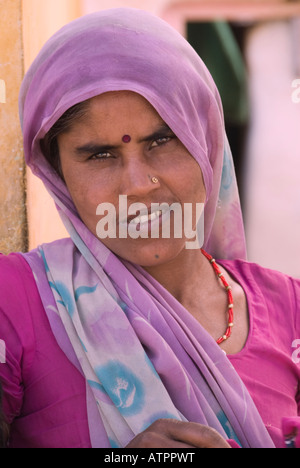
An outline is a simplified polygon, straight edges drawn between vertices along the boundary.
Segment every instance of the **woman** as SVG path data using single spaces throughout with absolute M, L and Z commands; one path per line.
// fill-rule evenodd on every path
M 26 75 L 21 90 L 20 105 L 26 163 L 48 188 L 71 237 L 46 245 L 24 255 L 16 254 L 1 258 L 1 338 L 6 342 L 6 364 L 0 368 L 5 394 L 4 409 L 11 426 L 10 447 L 153 447 L 157 448 L 212 447 L 278 447 L 284 444 L 281 427 L 283 419 L 293 444 L 297 437 L 299 368 L 291 357 L 291 346 L 300 330 L 296 309 L 300 294 L 300 282 L 234 258 L 245 258 L 245 245 L 241 214 L 232 160 L 225 135 L 220 99 L 214 84 L 202 61 L 182 37 L 163 21 L 139 10 L 117 8 L 81 18 L 62 29 L 46 44 Z M 171 224 L 169 236 L 162 235 L 165 219 L 174 220 L 173 204 L 182 209 L 180 222 L 190 221 L 192 229 L 177 237 L 176 226 Z M 204 205 L 204 250 L 186 247 L 202 218 L 196 207 Z M 146 212 L 133 211 L 136 203 L 146 206 Z M 164 203 L 164 207 L 152 212 L 151 206 Z M 102 229 L 106 222 L 109 227 L 107 238 Z M 115 211 L 110 218 L 105 216 L 112 206 Z M 284 326 L 278 326 L 285 308 Z M 217 263 L 209 254 L 225 259 Z

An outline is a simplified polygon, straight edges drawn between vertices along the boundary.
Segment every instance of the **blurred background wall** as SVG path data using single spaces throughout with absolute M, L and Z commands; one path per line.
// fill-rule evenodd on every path
M 27 249 L 27 230 L 25 196 L 25 185 L 24 180 L 25 172 L 22 149 L 22 138 L 18 118 L 18 94 L 23 74 L 23 56 L 21 10 L 21 1 L 15 1 L 9 2 L 1 0 L 0 5 L 0 103 L 0 251 L 6 252 Z
M 20 135 L 16 103 L 16 98 L 22 75 L 47 39 L 64 24 L 84 14 L 103 9 L 126 6 L 148 10 L 166 20 L 185 36 L 206 62 L 218 85 L 224 105 L 226 125 L 235 160 L 242 202 L 246 231 L 249 260 L 300 277 L 300 94 L 300 83 L 300 63 L 300 2 L 277 0 L 72 0 L 0 0 L 1 13 L 0 18 L 0 77 L 6 84 L 6 103 L 0 103 L 1 148 L 0 155 L 0 251 L 7 253 L 11 251 L 31 249 L 44 242 L 48 242 L 67 235 L 57 214 L 53 203 L 38 180 L 29 171 L 25 174 L 22 160 Z M 25 191 L 26 187 L 26 212 L 25 207 Z

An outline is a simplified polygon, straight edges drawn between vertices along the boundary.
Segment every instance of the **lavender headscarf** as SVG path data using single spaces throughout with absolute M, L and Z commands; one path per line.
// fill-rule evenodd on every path
M 205 248 L 216 256 L 224 258 L 245 257 L 245 247 L 243 226 L 232 159 L 225 133 L 220 99 L 214 83 L 202 61 L 184 39 L 165 22 L 143 11 L 125 8 L 104 11 L 83 17 L 64 27 L 49 40 L 32 65 L 23 82 L 20 98 L 20 109 L 26 161 L 34 173 L 41 178 L 54 200 L 71 238 L 41 246 L 25 256 L 34 273 L 39 291 L 54 334 L 60 346 L 87 380 L 87 406 L 92 447 L 122 447 L 159 417 L 168 417 L 198 422 L 213 427 L 225 437 L 235 438 L 244 447 L 269 447 L 273 445 L 250 396 L 226 357 L 214 341 L 182 306 L 159 284 L 141 268 L 116 258 L 81 222 L 66 187 L 41 154 L 39 142 L 62 114 L 74 104 L 108 91 L 129 90 L 139 93 L 149 101 L 198 162 L 202 170 L 207 193 L 205 208 Z

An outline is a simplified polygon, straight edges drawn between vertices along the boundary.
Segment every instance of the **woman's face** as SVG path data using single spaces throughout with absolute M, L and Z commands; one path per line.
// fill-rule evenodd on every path
M 128 209 L 133 203 L 143 203 L 149 209 L 146 215 L 151 214 L 151 206 L 155 203 L 181 206 L 184 215 L 184 202 L 194 207 L 192 223 L 194 229 L 196 225 L 196 203 L 205 203 L 205 190 L 201 171 L 198 164 L 146 99 L 135 93 L 127 91 L 106 93 L 91 99 L 86 115 L 73 125 L 69 131 L 60 135 L 58 141 L 62 172 L 67 186 L 81 219 L 94 235 L 97 235 L 97 224 L 107 216 L 107 211 L 100 214 L 99 205 L 110 203 L 115 207 L 116 223 L 132 227 L 136 232 L 148 230 L 148 236 L 135 238 L 129 234 L 125 236 L 109 237 L 101 240 L 109 249 L 124 259 L 143 266 L 152 266 L 172 260 L 185 249 L 186 237 L 177 238 L 173 224 L 175 215 L 172 211 L 168 212 L 170 219 L 170 236 L 162 237 L 162 224 L 165 214 L 160 216 L 152 215 L 153 221 L 159 231 L 159 236 L 155 238 L 151 235 L 154 224 L 147 220 L 136 217 L 138 211 L 129 216 L 121 211 L 119 195 L 126 201 Z

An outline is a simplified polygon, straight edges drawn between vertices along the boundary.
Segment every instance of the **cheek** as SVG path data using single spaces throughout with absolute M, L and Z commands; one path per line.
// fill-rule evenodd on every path
M 114 202 L 111 188 L 108 192 L 107 187 L 111 187 L 110 183 L 107 179 L 105 180 L 98 174 L 83 174 L 83 170 L 65 174 L 65 180 L 72 199 L 82 220 L 91 227 L 91 223 L 96 224 L 96 210 L 99 204 L 105 202 L 113 203 Z
M 195 191 L 196 196 L 201 198 L 201 202 L 205 202 L 206 193 L 204 181 L 202 172 L 199 165 L 196 161 L 191 155 L 190 158 L 187 170 L 186 175 L 188 182 L 188 186 L 191 192 Z
M 204 203 L 206 198 L 206 192 L 202 172 L 199 165 L 193 157 L 188 153 L 183 156 L 174 159 L 174 164 L 172 164 L 172 170 L 169 175 L 169 180 L 176 181 L 176 185 L 182 194 L 185 201 L 192 202 L 197 202 Z

